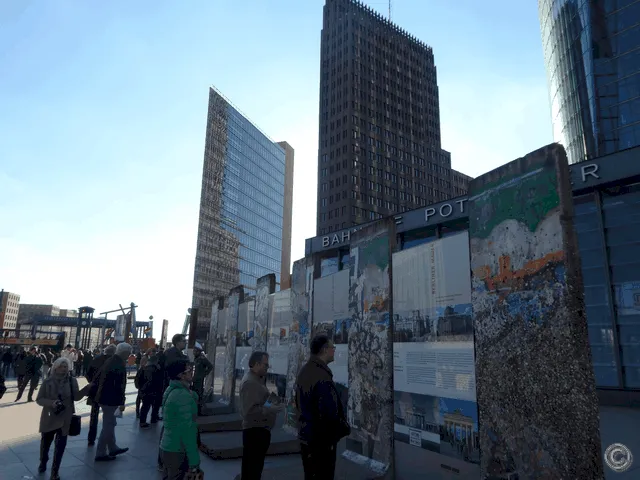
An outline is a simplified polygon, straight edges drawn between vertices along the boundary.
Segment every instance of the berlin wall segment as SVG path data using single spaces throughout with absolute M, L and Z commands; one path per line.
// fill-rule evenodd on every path
M 491 479 L 514 473 L 523 479 L 562 478 L 603 479 L 598 420 L 598 406 L 587 335 L 577 244 L 572 223 L 572 199 L 568 164 L 563 147 L 554 143 L 471 181 L 468 202 L 476 365 L 477 399 L 479 413 L 482 478 Z
M 292 324 L 290 330 L 290 340 L 287 369 L 286 392 L 286 407 L 285 428 L 291 433 L 296 433 L 298 420 L 295 405 L 295 391 L 297 375 L 310 356 L 309 350 L 311 326 L 311 316 L 313 273 L 313 262 L 311 258 L 306 258 L 294 262 L 292 273 Z
M 205 392 L 209 391 L 213 391 L 215 374 L 216 353 L 219 331 L 218 327 L 219 321 L 219 313 L 224 307 L 225 297 L 218 297 L 216 301 L 213 302 L 211 315 L 211 319 L 209 327 L 209 334 L 208 341 L 206 345 L 206 351 L 208 358 L 212 364 L 212 369 L 206 380 L 205 387 Z
M 374 473 L 380 475 L 393 471 L 393 340 L 390 318 L 392 314 L 391 295 L 391 253 L 395 247 L 394 221 L 390 218 L 363 228 L 352 235 L 351 244 L 349 307 L 351 318 L 348 339 L 348 374 L 349 378 L 348 417 L 353 430 L 346 442 L 347 450 L 342 454 L 345 458 L 366 466 Z
M 253 346 L 253 351 L 261 351 L 265 352 L 267 347 L 267 341 L 269 314 L 269 296 L 275 292 L 275 274 L 269 274 L 259 278 L 257 282 L 255 306 Z
M 234 402 L 235 382 L 235 373 L 237 338 L 238 322 L 239 304 L 244 301 L 244 290 L 243 286 L 238 286 L 231 289 L 228 299 L 228 307 L 226 322 L 226 347 L 224 371 L 221 398 L 220 402 L 233 407 Z

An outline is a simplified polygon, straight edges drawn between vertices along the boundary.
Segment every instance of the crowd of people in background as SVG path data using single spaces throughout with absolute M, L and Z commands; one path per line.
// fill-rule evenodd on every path
M 172 337 L 172 347 L 167 350 L 152 348 L 134 355 L 132 346 L 127 343 L 112 344 L 92 351 L 74 348 L 69 344 L 59 353 L 33 346 L 26 349 L 5 349 L 0 356 L 0 399 L 5 392 L 4 378 L 14 375 L 19 386 L 15 402 L 20 401 L 28 385 L 27 402 L 34 402 L 33 396 L 42 380 L 35 402 L 42 407 L 39 429 L 41 437 L 39 473 L 46 473 L 51 445 L 55 445 L 50 480 L 59 480 L 59 469 L 69 437 L 80 433 L 80 418 L 75 415 L 74 403 L 85 397 L 91 408 L 87 446 L 94 447 L 97 438 L 95 462 L 111 462 L 129 449 L 117 445 L 115 428 L 119 417 L 125 409 L 127 381 L 130 365 L 138 366 L 134 382 L 137 389 L 136 414 L 141 429 L 149 429 L 153 423 L 163 422 L 158 452 L 158 469 L 164 473 L 164 480 L 181 480 L 201 476 L 199 451 L 200 441 L 196 418 L 202 413 L 205 380 L 213 368 L 198 342 L 193 350 L 194 362 L 185 354 L 186 340 L 182 334 Z M 327 335 L 318 335 L 310 342 L 310 360 L 302 368 L 296 380 L 295 405 L 299 415 L 299 430 L 305 479 L 332 480 L 334 476 L 337 442 L 350 433 L 343 406 L 328 366 L 334 359 L 335 347 Z M 269 367 L 269 354 L 255 350 L 249 360 L 249 368 L 240 385 L 239 412 L 243 421 L 243 454 L 241 475 L 243 480 L 257 480 L 261 478 L 265 459 L 278 413 L 285 409 L 278 395 L 270 392 L 266 385 L 266 378 Z M 88 383 L 81 389 L 77 379 L 83 375 Z M 97 436 L 99 413 L 102 412 L 102 430 Z

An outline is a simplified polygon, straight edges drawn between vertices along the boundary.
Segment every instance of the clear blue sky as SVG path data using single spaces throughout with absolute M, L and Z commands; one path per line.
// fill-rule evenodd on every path
M 231 101 L 275 141 L 286 140 L 296 149 L 292 259 L 304 255 L 304 239 L 315 235 L 319 47 L 323 0 L 150 0 L 94 2 L 83 0 L 0 1 L 0 287 L 21 294 L 23 303 L 53 303 L 68 309 L 88 304 L 103 312 L 134 300 L 139 306 L 139 318 L 170 319 L 171 334 L 180 329 L 190 305 L 209 84 L 217 86 Z M 394 0 L 393 21 L 433 47 L 438 71 L 443 147 L 452 152 L 453 167 L 475 176 L 552 141 L 547 92 L 537 13 L 537 1 Z M 371 1 L 366 3 L 386 14 L 387 3 Z

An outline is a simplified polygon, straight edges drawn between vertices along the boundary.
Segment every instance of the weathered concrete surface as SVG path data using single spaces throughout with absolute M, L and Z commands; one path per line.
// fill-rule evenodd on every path
M 346 441 L 347 451 L 343 454 L 379 475 L 392 471 L 393 453 L 393 345 L 392 330 L 390 326 L 391 307 L 391 253 L 395 243 L 395 233 L 392 218 L 363 228 L 352 236 L 351 247 L 351 273 L 349 303 L 351 322 L 348 334 L 348 370 L 349 378 L 348 419 L 353 431 Z
M 223 415 L 232 413 L 233 409 L 231 405 L 225 403 L 221 403 L 221 395 L 214 395 L 212 401 L 205 404 L 202 409 L 202 416 L 206 416 Z
M 212 368 L 210 373 L 205 380 L 205 400 L 207 396 L 213 397 L 213 393 L 215 373 L 217 339 L 219 334 L 218 325 L 219 317 L 219 313 L 224 307 L 224 297 L 218 297 L 217 302 L 214 302 L 212 307 L 211 320 L 209 328 L 209 335 L 206 347 L 206 355 L 212 364 Z
M 262 277 L 257 280 L 255 307 L 253 338 L 252 346 L 254 351 L 266 351 L 267 345 L 267 341 L 269 314 L 269 297 L 275 290 L 275 274 L 269 274 Z
M 205 433 L 201 434 L 201 451 L 214 460 L 224 460 L 228 459 L 241 458 L 243 453 L 242 436 L 242 431 L 227 431 L 229 432 Z M 294 454 L 300 452 L 300 445 L 298 439 L 281 428 L 277 428 L 272 431 L 271 444 L 266 455 L 275 455 Z
M 351 462 L 339 456 L 336 465 L 336 470 L 334 480 L 390 480 L 390 474 L 383 475 L 381 476 L 362 466 Z M 304 480 L 304 472 L 302 464 L 302 459 L 300 458 L 299 462 L 289 466 L 265 467 L 261 479 L 264 480 Z M 241 476 L 239 473 L 234 480 L 241 480 Z
M 242 419 L 238 413 L 232 413 L 230 414 L 224 414 L 208 416 L 200 416 L 197 421 L 199 431 L 203 433 L 208 433 L 230 431 L 242 431 Z
M 243 302 L 244 298 L 244 286 L 238 286 L 231 289 L 228 299 L 228 309 L 226 325 L 226 343 L 225 364 L 222 388 L 221 397 L 222 403 L 230 405 L 233 409 L 234 405 L 235 383 L 235 372 L 238 322 L 239 304 Z
M 290 340 L 288 357 L 286 391 L 286 410 L 285 427 L 293 433 L 297 427 L 297 414 L 294 403 L 295 386 L 298 373 L 300 369 L 308 359 L 312 315 L 313 271 L 313 262 L 309 259 L 303 259 L 294 262 L 292 276 L 292 324 L 290 330 Z
M 550 145 L 471 181 L 469 196 L 470 238 L 476 365 L 477 397 L 479 412 L 482 478 L 501 478 L 510 473 L 517 473 L 520 479 L 602 479 L 603 471 L 598 423 L 598 406 L 592 369 L 583 300 L 581 275 L 577 244 L 572 224 L 572 201 L 568 167 L 564 149 L 558 145 Z

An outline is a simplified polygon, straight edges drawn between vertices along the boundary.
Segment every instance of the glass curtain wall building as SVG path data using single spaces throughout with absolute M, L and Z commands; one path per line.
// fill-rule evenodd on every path
M 207 332 L 212 304 L 216 303 L 219 296 L 228 295 L 230 289 L 241 284 L 249 296 L 253 294 L 259 277 L 276 271 L 276 281 L 279 285 L 282 277 L 288 277 L 290 252 L 283 252 L 283 244 L 290 246 L 291 224 L 291 200 L 293 168 L 293 149 L 284 142 L 279 144 L 272 141 L 255 126 L 215 89 L 209 90 L 209 101 L 194 278 L 192 305 L 199 308 L 199 322 Z
M 595 158 L 640 145 L 640 0 L 539 0 L 539 14 L 544 55 L 548 79 L 553 123 L 554 140 L 565 146 L 570 163 Z

